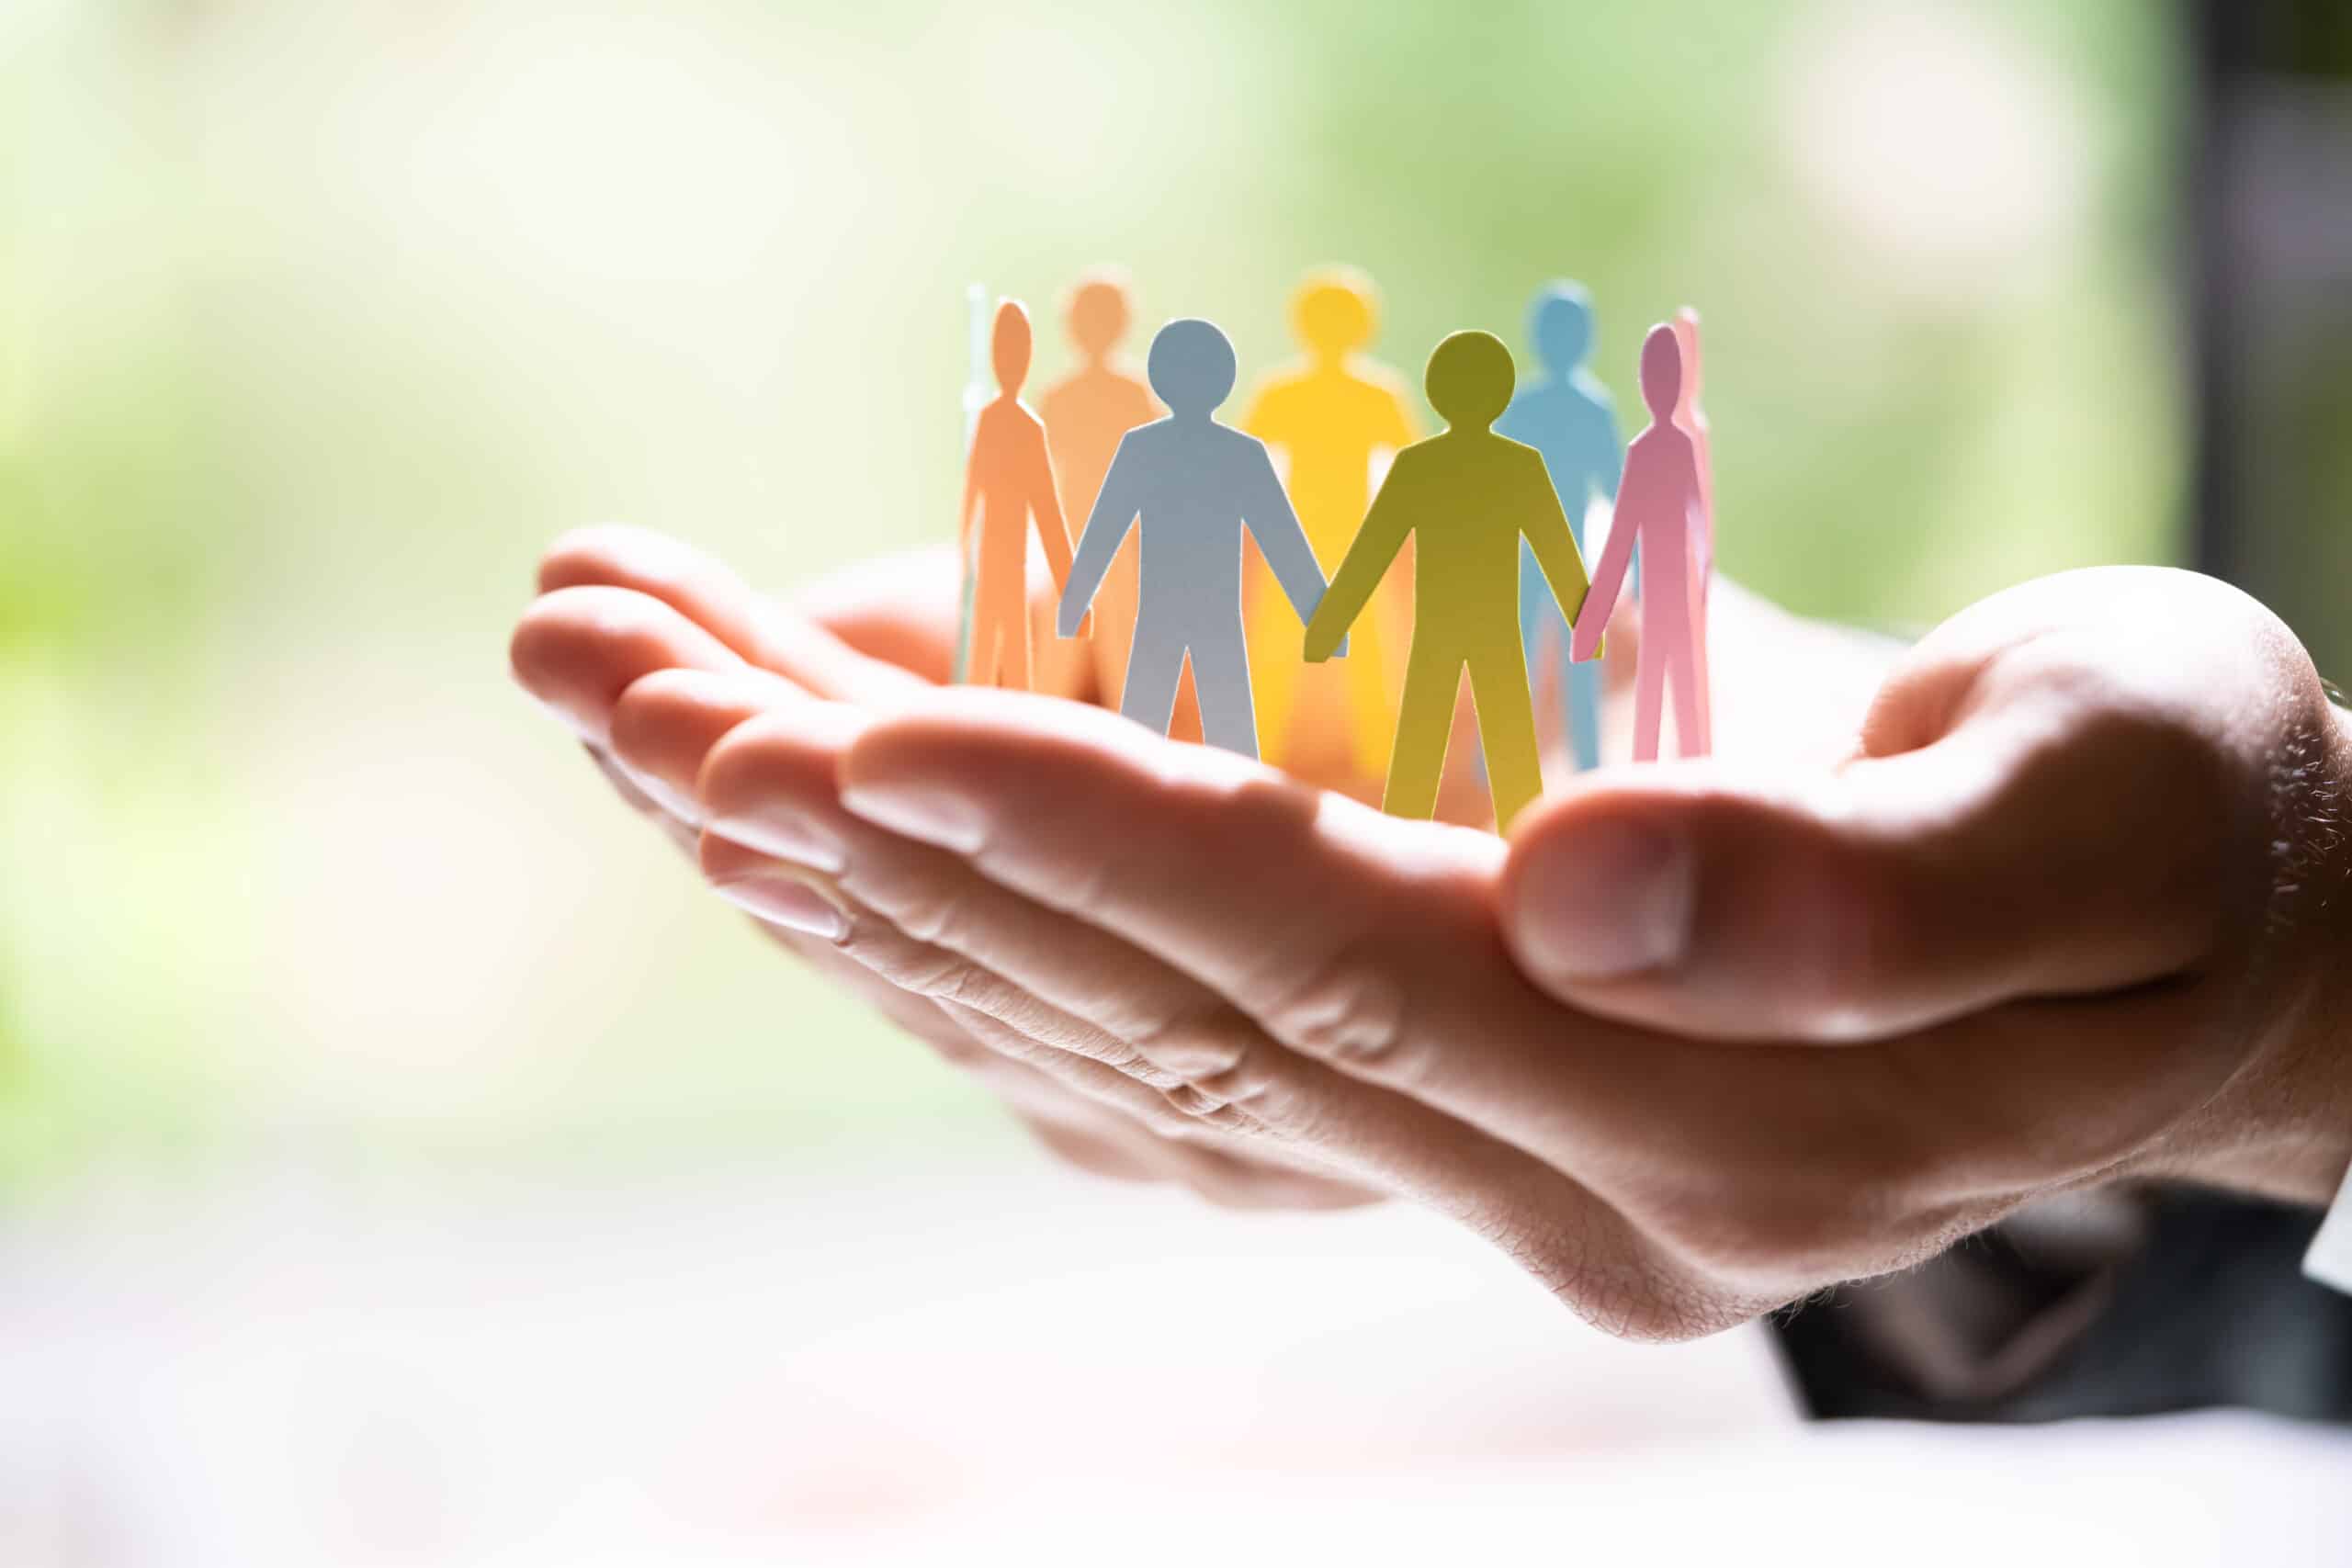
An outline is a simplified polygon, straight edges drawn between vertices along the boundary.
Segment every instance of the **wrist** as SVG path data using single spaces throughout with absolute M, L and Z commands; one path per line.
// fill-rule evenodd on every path
M 2319 1185 L 2312 1196 L 2320 1203 L 2331 1202 L 2342 1189 L 2352 1162 L 2352 704 L 2337 687 L 2326 682 L 2331 792 L 2324 802 L 2316 802 L 2333 853 L 2324 875 L 2326 879 L 2322 924 L 2327 944 L 2319 961 L 2326 981 L 2313 1017 L 2309 1051 L 2323 1118 L 2332 1116 L 2332 1126 L 2316 1132 L 2312 1175 Z

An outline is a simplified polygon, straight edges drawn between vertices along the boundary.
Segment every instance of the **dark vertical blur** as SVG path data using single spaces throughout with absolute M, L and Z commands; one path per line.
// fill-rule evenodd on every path
M 2198 389 L 2197 564 L 2243 586 L 2290 620 L 2325 671 L 2343 682 L 2352 669 L 2352 0 L 2184 0 L 2199 62 L 2188 197 L 2190 302 Z

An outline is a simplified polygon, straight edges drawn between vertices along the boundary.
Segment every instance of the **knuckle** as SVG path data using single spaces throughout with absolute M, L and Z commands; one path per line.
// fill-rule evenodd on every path
M 1390 974 L 1352 948 L 1343 948 L 1306 972 L 1304 979 L 1277 992 L 1259 1012 L 1273 1037 L 1306 1055 L 1388 1081 L 1410 1081 L 1418 1066 L 1407 1049 L 1407 997 L 1403 986 Z
M 697 793 L 715 815 L 728 815 L 757 801 L 765 791 L 773 761 L 768 741 L 769 719 L 755 716 L 738 725 L 713 744 L 704 759 L 696 783 Z
M 1825 858 L 1820 892 L 1809 904 L 1819 915 L 1775 953 L 1781 1026 L 1805 1038 L 1825 1043 L 1856 1043 L 1884 1033 L 1910 977 L 1921 968 L 1921 955 L 1941 950 L 1945 934 L 1930 929 L 1927 905 L 1913 893 L 1917 881 L 1908 868 L 1872 850 L 1840 845 Z
M 1136 1020 L 1125 1032 L 1129 1044 L 1141 1058 L 1184 1082 L 1199 1088 L 1238 1070 L 1249 1054 L 1248 1030 L 1236 1016 L 1222 1008 L 1208 1014 L 1173 1013 L 1152 1019 Z
M 923 990 L 938 1000 L 994 1017 L 1001 1017 L 1004 997 L 1002 985 L 993 976 L 953 954 L 938 953 L 923 964 L 929 972 Z
M 876 907 L 887 914 L 894 925 L 912 941 L 932 945 L 955 946 L 961 921 L 961 900 L 951 891 L 934 886 L 919 889 L 894 886 L 886 894 L 877 892 Z
M 842 944 L 856 956 L 873 964 L 891 983 L 912 994 L 994 1016 L 988 1004 L 996 998 L 982 983 L 982 973 L 968 961 L 951 952 L 920 943 L 889 940 L 871 929 L 854 926 L 849 938 Z

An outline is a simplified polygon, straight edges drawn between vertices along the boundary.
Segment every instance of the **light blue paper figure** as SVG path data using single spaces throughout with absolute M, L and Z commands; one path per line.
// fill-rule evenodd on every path
M 1545 285 L 1530 304 L 1529 332 L 1543 374 L 1520 389 L 1494 429 L 1541 452 L 1581 554 L 1584 547 L 1586 511 L 1594 494 L 1614 502 L 1623 452 L 1610 395 L 1586 367 L 1595 336 L 1589 295 L 1581 284 L 1563 280 Z M 1532 549 L 1523 543 L 1519 601 L 1522 640 L 1530 665 L 1531 683 L 1541 688 L 1541 663 L 1547 649 L 1554 662 L 1572 762 L 1578 770 L 1595 767 L 1600 760 L 1598 724 L 1600 666 L 1596 661 L 1573 662 L 1569 656 L 1571 633 L 1533 558 Z
M 1130 528 L 1139 527 L 1139 606 L 1121 707 L 1124 716 L 1166 734 L 1185 660 L 1189 655 L 1207 742 L 1256 758 L 1256 729 L 1241 609 L 1241 531 L 1246 525 L 1303 624 L 1312 617 L 1328 586 L 1263 443 L 1211 418 L 1233 389 L 1237 358 L 1227 336 L 1210 321 L 1171 321 L 1156 334 L 1148 358 L 1147 378 L 1170 416 L 1131 430 L 1122 438 L 1083 531 L 1057 613 L 1060 636 L 1073 637 Z

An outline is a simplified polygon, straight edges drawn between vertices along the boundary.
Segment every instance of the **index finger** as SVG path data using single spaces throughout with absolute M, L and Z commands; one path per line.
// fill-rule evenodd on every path
M 805 615 L 750 590 L 731 570 L 705 552 L 652 530 L 607 525 L 567 533 L 548 548 L 538 571 L 542 593 L 585 586 L 625 588 L 663 603 L 745 662 L 785 677 L 819 696 L 871 706 L 888 705 L 927 687 L 925 680 L 907 669 L 861 652 Z

